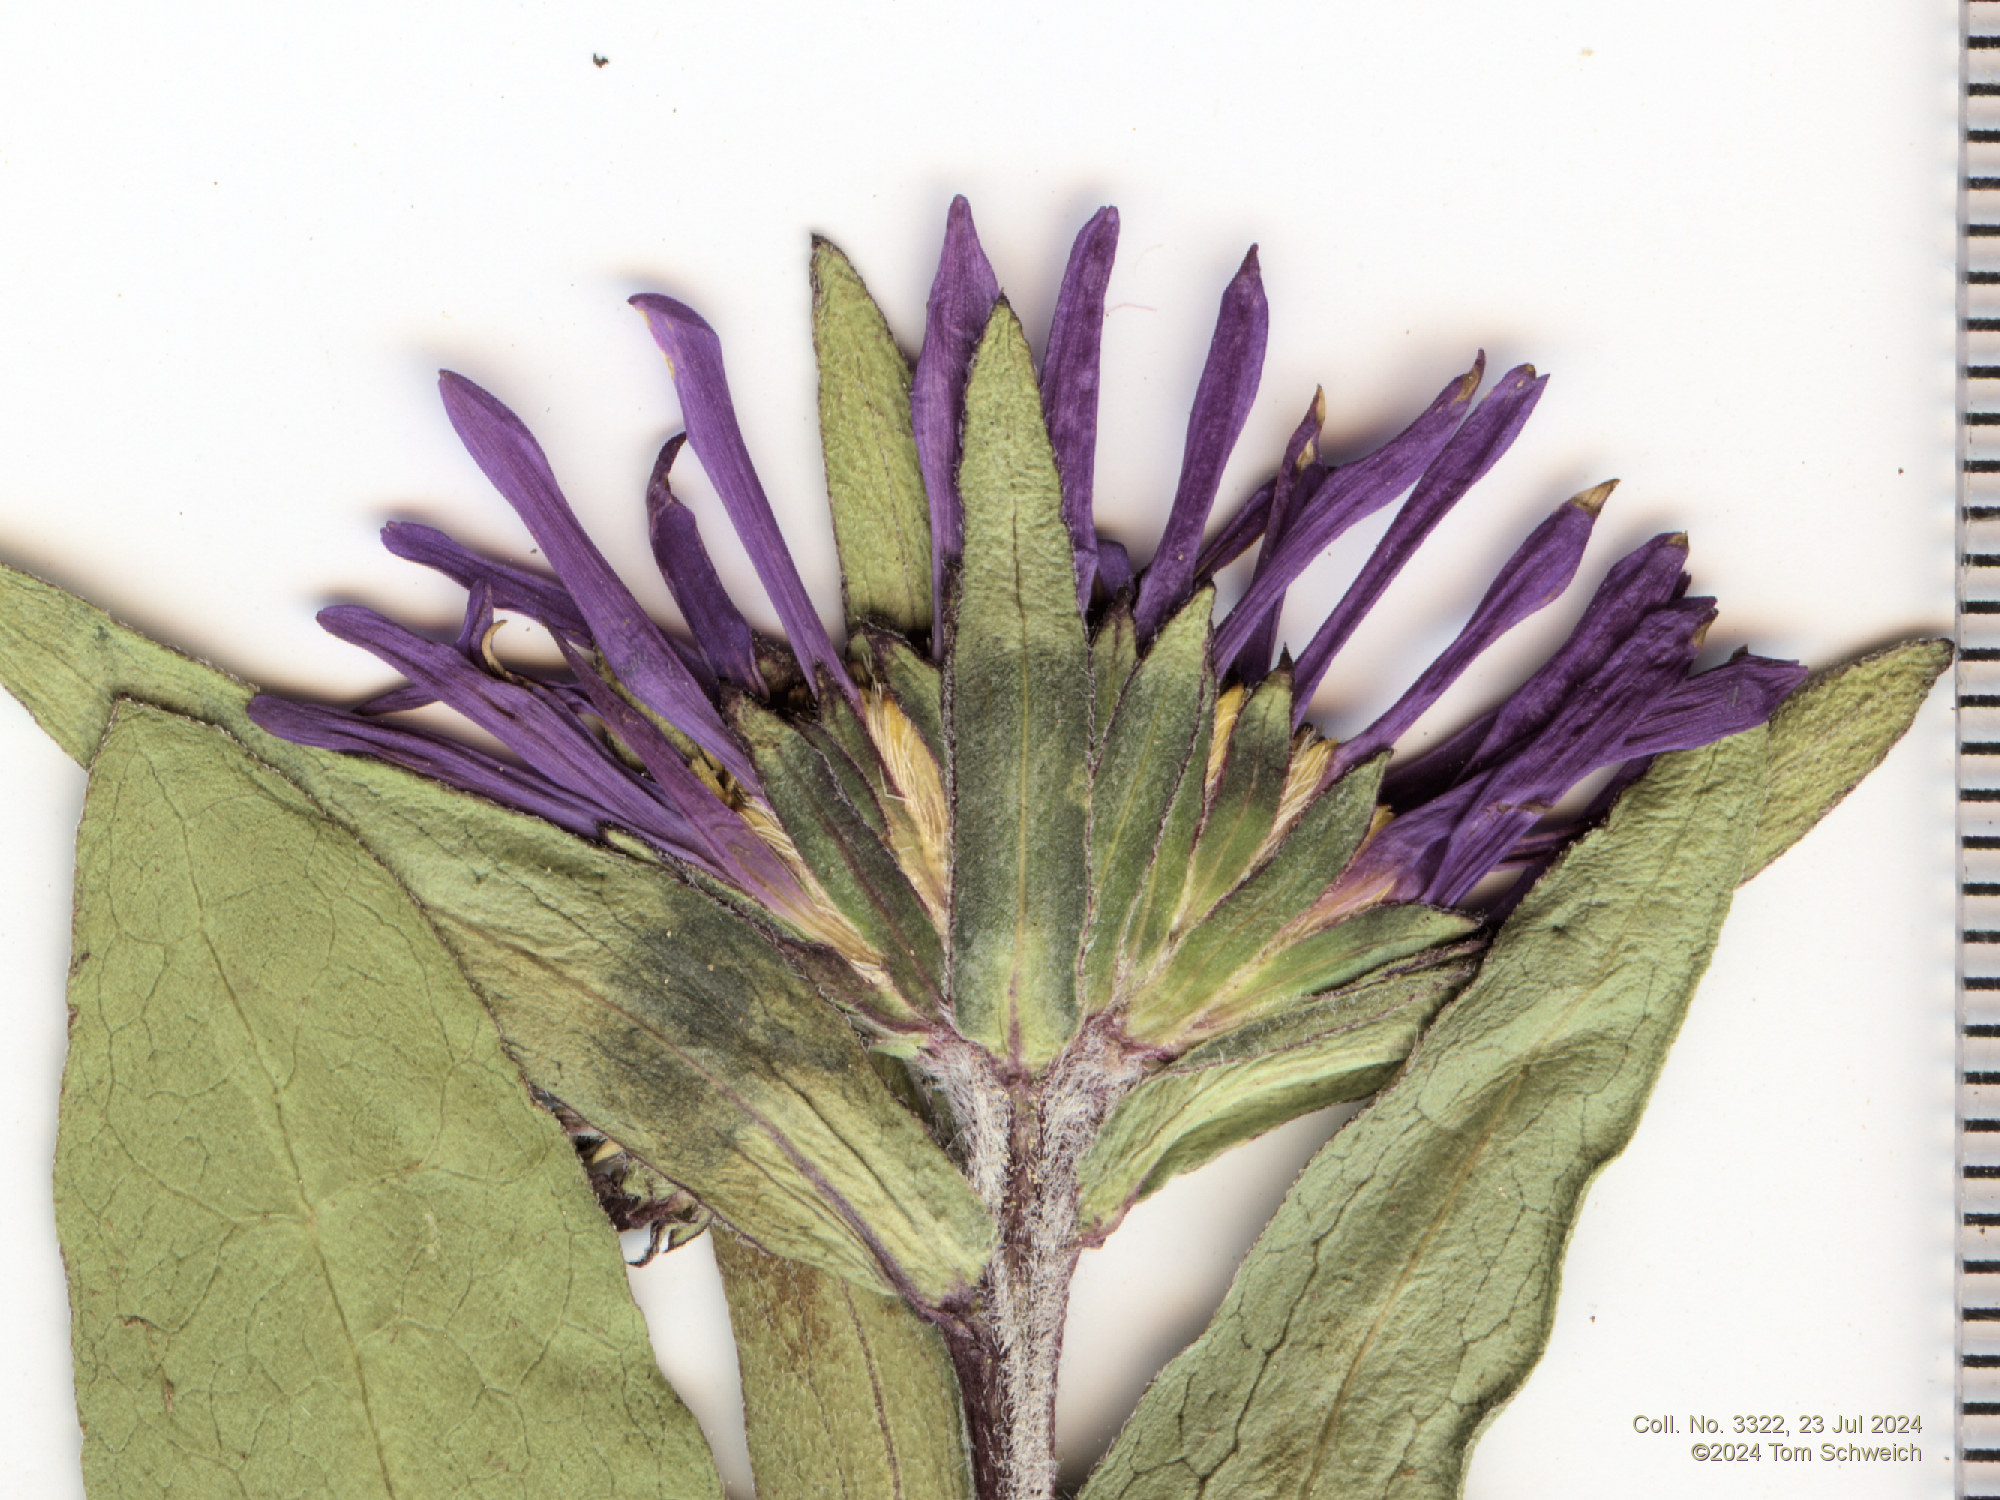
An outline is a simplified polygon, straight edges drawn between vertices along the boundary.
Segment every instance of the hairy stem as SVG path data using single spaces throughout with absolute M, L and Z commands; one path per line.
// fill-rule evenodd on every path
M 1140 1066 L 1106 1029 L 1086 1028 L 1038 1079 L 1010 1078 L 993 1058 L 970 1045 L 929 1059 L 930 1071 L 952 1103 L 966 1172 L 1000 1228 L 999 1246 L 970 1304 L 939 1316 L 965 1401 L 979 1500 L 1050 1500 L 1056 1475 L 1053 1435 L 1057 1371 L 1071 1279 L 1081 1247 L 1077 1237 L 1078 1165 L 1110 1107 L 1139 1078 Z

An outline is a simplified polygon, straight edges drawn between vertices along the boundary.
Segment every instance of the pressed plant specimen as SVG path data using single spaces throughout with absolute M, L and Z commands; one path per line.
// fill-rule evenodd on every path
M 1092 515 L 1102 326 L 1119 220 L 1106 208 L 1076 238 L 1040 367 L 957 200 L 913 366 L 841 252 L 818 240 L 812 258 L 822 437 L 849 632 L 836 643 L 813 610 L 739 430 L 716 331 L 680 301 L 633 298 L 665 356 L 684 419 L 644 486 L 652 549 L 689 636 L 653 622 L 578 525 L 536 440 L 496 396 L 449 372 L 440 384 L 450 422 L 554 571 L 483 557 L 426 525 L 391 524 L 386 545 L 467 588 L 463 628 L 440 641 L 353 605 L 320 616 L 405 681 L 355 709 L 261 696 L 19 573 L 0 579 L 0 677 L 92 775 L 80 849 L 73 1041 L 57 1175 L 92 1492 L 156 1494 L 191 1452 L 214 1493 L 713 1494 L 717 1480 L 692 1420 L 650 1366 L 603 1218 L 673 1244 L 712 1226 L 735 1321 L 759 1494 L 1051 1495 L 1056 1366 L 1076 1258 L 1165 1180 L 1305 1111 L 1378 1095 L 1308 1166 L 1204 1334 L 1161 1375 L 1084 1491 L 1089 1496 L 1452 1495 L 1478 1424 L 1520 1384 L 1545 1340 L 1564 1238 L 1590 1175 L 1627 1140 L 1737 884 L 1786 849 L 1888 751 L 1950 653 L 1916 641 L 1825 674 L 1749 654 L 1694 672 L 1715 602 L 1687 595 L 1687 538 L 1661 534 L 1612 564 L 1566 642 L 1489 710 L 1413 759 L 1391 749 L 1491 643 L 1570 587 L 1611 484 L 1566 499 L 1505 558 L 1456 637 L 1375 722 L 1336 742 L 1306 717 L 1326 668 L 1437 524 L 1507 452 L 1545 388 L 1533 368 L 1457 373 L 1399 435 L 1354 462 L 1323 463 L 1316 394 L 1265 484 L 1216 528 L 1209 518 L 1259 384 L 1268 317 L 1254 249 L 1226 288 L 1160 537 L 1142 568 Z M 684 450 L 702 465 L 785 629 L 762 637 L 724 590 L 672 477 Z M 1355 524 L 1401 501 L 1375 550 L 1296 655 L 1277 644 L 1278 614 L 1304 569 Z M 532 673 L 500 659 L 494 625 L 509 614 L 546 628 L 566 670 Z M 399 717 L 441 702 L 503 746 L 496 754 Z M 1215 573 L 1256 549 L 1244 592 L 1218 614 Z M 1551 810 L 1598 772 L 1609 782 L 1574 816 Z

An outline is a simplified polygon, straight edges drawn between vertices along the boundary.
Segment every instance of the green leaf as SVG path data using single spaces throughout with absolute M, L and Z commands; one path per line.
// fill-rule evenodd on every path
M 1211 801 L 1199 834 L 1184 900 L 1189 919 L 1197 921 L 1246 875 L 1275 822 L 1291 759 L 1291 678 L 1288 666 L 1273 673 L 1247 697 L 1235 720 Z
M 847 1023 L 807 976 L 813 955 L 782 947 L 739 914 L 677 881 L 661 868 L 621 856 L 542 822 L 370 759 L 305 748 L 266 734 L 246 717 L 250 688 L 118 625 L 98 610 L 26 575 L 0 568 L 0 680 L 74 756 L 87 761 L 120 694 L 226 727 L 360 837 L 426 910 L 494 1016 L 527 1077 L 765 1246 L 884 1291 L 899 1279 L 919 1295 L 940 1298 L 979 1279 L 993 1239 L 991 1220 L 956 1168 L 874 1077 Z
M 1933 639 L 1907 642 L 1816 674 L 1781 706 L 1769 723 L 1768 791 L 1744 878 L 1752 877 L 1785 851 L 1844 798 L 1904 734 L 1935 680 L 1953 660 L 1950 642 Z
M 1034 365 L 1018 322 L 1004 300 L 997 305 L 976 351 L 967 384 L 959 482 L 964 512 L 963 556 L 951 626 L 945 697 L 952 821 L 952 986 L 958 1030 L 995 1054 L 1038 1068 L 1068 1041 L 1079 1021 L 1074 967 L 1086 909 L 1087 784 L 1091 710 L 1089 661 L 1057 471 L 1043 423 Z
M 1159 850 L 1163 826 L 1186 773 L 1204 716 L 1213 717 L 1208 660 L 1213 589 L 1203 589 L 1160 631 L 1120 699 L 1095 768 L 1090 805 L 1091 914 L 1084 957 L 1084 1005 L 1093 1013 L 1110 1003 L 1129 919 Z
M 1314 1002 L 1225 1033 L 1139 1085 L 1115 1106 L 1079 1167 L 1081 1237 L 1098 1244 L 1116 1227 L 1130 1207 L 1178 1174 L 1196 1169 L 1222 1152 L 1303 1114 L 1371 1094 L 1391 1078 L 1437 1010 L 1464 986 L 1477 965 L 1464 957 L 1414 971 L 1369 979 Z
M 1764 730 L 1664 758 L 1620 801 L 1607 826 L 1583 840 L 1535 886 L 1503 928 L 1477 979 L 1422 1038 L 1402 1076 L 1313 1159 L 1247 1259 L 1210 1328 L 1157 1378 L 1084 1494 L 1084 1500 L 1135 1500 L 1198 1495 L 1207 1500 L 1451 1500 L 1459 1494 L 1468 1447 L 1480 1425 L 1520 1384 L 1547 1342 L 1563 1246 L 1589 1180 L 1628 1141 L 1717 935 L 1745 861 L 1763 794 Z
M 829 497 L 850 627 L 872 620 L 909 635 L 932 625 L 932 545 L 929 507 L 914 439 L 909 399 L 911 373 L 879 310 L 846 257 L 832 243 L 815 238 L 811 263 L 814 343 L 819 365 L 819 411 Z
M 835 908 L 848 920 L 878 958 L 895 987 L 883 996 L 892 1021 L 917 1021 L 942 1015 L 944 958 L 941 938 L 913 887 L 880 838 L 849 801 L 826 757 L 801 733 L 747 699 L 738 701 L 734 714 L 774 812 Z M 864 784 L 856 793 L 873 805 L 873 794 Z M 828 749 L 845 760 L 837 745 Z
M 940 1336 L 900 1300 L 876 1296 L 805 1265 L 766 1255 L 723 1231 L 712 1237 L 730 1308 L 742 1377 L 745 1425 L 758 1500 L 973 1500 L 967 1441 L 956 1379 Z
M 1237 976 L 1257 964 L 1288 925 L 1307 911 L 1339 874 L 1369 828 L 1375 809 L 1375 795 L 1387 757 L 1379 756 L 1354 769 L 1311 802 L 1269 860 L 1191 929 L 1158 976 L 1134 999 L 1127 1025 L 1132 1034 L 1148 1041 L 1167 1041 L 1179 1035 Z
M 718 1497 L 717 1475 L 693 1419 L 660 1377 L 617 1248 L 560 1127 L 530 1102 L 486 1014 L 440 943 L 391 876 L 290 784 L 211 727 L 135 705 L 119 709 L 92 773 L 79 842 L 71 1039 L 56 1165 L 57 1215 L 72 1290 L 74 1352 L 86 1482 L 95 1500 L 172 1494 Z

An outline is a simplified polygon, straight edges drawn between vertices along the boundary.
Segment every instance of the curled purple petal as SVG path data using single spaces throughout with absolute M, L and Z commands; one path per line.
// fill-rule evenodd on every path
M 1620 746 L 1651 704 L 1678 682 L 1691 662 L 1712 613 L 1704 601 L 1680 601 L 1653 612 L 1527 746 L 1458 790 L 1472 793 L 1468 814 L 1451 829 L 1421 899 L 1451 906 L 1463 900 L 1484 876 L 1506 859 L 1517 841 L 1529 833 L 1554 802 L 1590 772 L 1624 759 Z
M 1646 615 L 1677 598 L 1685 586 L 1686 536 L 1665 532 L 1640 545 L 1610 568 L 1565 644 L 1497 709 L 1473 722 L 1441 744 L 1392 771 L 1383 788 L 1384 801 L 1400 811 L 1440 795 L 1448 786 L 1484 771 L 1537 733 L 1603 664 Z
M 713 329 L 691 309 L 672 299 L 652 293 L 629 299 L 644 315 L 652 335 L 666 357 L 690 440 L 756 570 L 816 693 L 818 672 L 823 670 L 851 698 L 856 691 L 806 591 L 744 444 L 728 388 L 719 340 Z
M 961 195 L 954 198 L 948 213 L 943 249 L 928 301 L 924 341 L 913 373 L 910 399 L 915 440 L 929 503 L 932 527 L 934 600 L 939 618 L 943 617 L 946 572 L 962 553 L 962 508 L 956 484 L 962 404 L 973 352 L 999 297 L 999 284 L 978 240 L 968 201 Z M 943 630 L 933 632 L 933 652 L 942 651 Z
M 670 492 L 670 469 L 686 437 L 683 433 L 668 440 L 658 456 L 646 492 L 649 537 L 655 560 L 693 635 L 711 679 L 729 681 L 761 697 L 766 689 L 758 670 L 752 629 L 725 589 L 702 542 L 694 515 Z
M 1810 674 L 1800 663 L 1756 656 L 1745 652 L 1723 665 L 1686 680 L 1655 701 L 1616 748 L 1619 757 L 1638 757 L 1701 746 L 1764 722 Z
M 1337 751 L 1326 772 L 1330 780 L 1390 746 L 1425 712 L 1482 652 L 1507 631 L 1560 596 L 1572 580 L 1610 487 L 1608 483 L 1572 498 L 1537 527 L 1510 558 L 1460 633 L 1388 711 Z
M 1363 459 L 1325 472 L 1316 489 L 1298 498 L 1284 539 L 1216 633 L 1216 660 L 1233 660 L 1260 621 L 1312 561 L 1346 531 L 1419 481 L 1454 432 L 1484 373 L 1483 352 L 1465 375 L 1454 378 L 1405 430 Z M 1305 703 L 1310 694 L 1301 694 L 1294 702 Z
M 529 615 L 554 633 L 564 633 L 580 639 L 588 638 L 589 628 L 580 610 L 558 580 L 474 553 L 442 531 L 421 523 L 391 522 L 380 532 L 385 547 L 394 555 L 441 572 L 469 590 L 482 585 L 490 590 L 494 607 Z
M 637 696 L 679 728 L 746 785 L 756 785 L 753 769 L 714 707 L 657 626 L 642 609 L 584 533 L 556 483 L 542 450 L 518 418 L 494 397 L 463 377 L 444 371 L 439 384 L 449 418 L 476 463 L 518 513 L 568 589 L 589 628 L 590 637 L 613 671 Z
M 1325 421 L 1324 389 L 1316 389 L 1314 399 L 1288 441 L 1272 486 L 1256 570 L 1267 570 L 1296 509 L 1295 499 L 1310 470 L 1317 470 L 1316 445 Z M 1268 672 L 1274 650 L 1283 600 L 1281 593 L 1232 659 L 1217 665 L 1224 674 L 1231 672 L 1248 685 L 1260 682 Z
M 1622 752 L 1633 727 L 1681 681 L 1713 614 L 1707 600 L 1678 600 L 1649 611 L 1531 737 L 1513 747 L 1505 758 L 1395 818 L 1363 848 L 1337 885 L 1388 900 L 1421 900 L 1450 906 L 1463 900 L 1484 876 L 1507 860 L 1564 792 L 1593 771 L 1629 758 Z
M 674 853 L 702 862 L 707 853 L 681 816 L 641 789 L 613 757 L 563 710 L 525 686 L 493 678 L 464 659 L 451 647 L 424 638 L 360 606 L 337 606 L 320 612 L 320 624 L 336 637 L 369 650 L 442 703 L 461 713 L 551 780 L 599 811 L 600 821 L 614 823 Z
M 531 770 L 513 766 L 469 746 L 400 725 L 385 723 L 347 711 L 260 694 L 248 705 L 251 719 L 270 733 L 291 742 L 322 749 L 365 754 L 540 818 L 581 836 L 595 839 L 605 818 L 601 810 Z
M 713 873 L 778 908 L 801 909 L 806 902 L 797 881 L 772 850 L 690 768 L 655 725 L 618 694 L 576 647 L 561 641 L 563 653 L 592 712 L 635 754 L 652 778 L 655 793 L 684 820 L 691 837 L 705 852 L 707 858 L 697 861 Z
M 1180 477 L 1173 504 L 1157 550 L 1142 579 L 1134 618 L 1140 639 L 1148 639 L 1189 596 L 1208 516 L 1217 494 L 1222 470 L 1244 425 L 1259 384 L 1268 335 L 1268 308 L 1254 244 L 1224 293 L 1212 341 L 1190 413 Z
M 482 581 L 471 588 L 455 648 L 468 660 L 478 663 L 484 659 L 486 639 L 495 625 L 491 588 Z M 421 708 L 436 700 L 422 689 L 406 684 L 356 707 L 354 712 L 365 715 L 382 715 Z
M 1095 214 L 1075 239 L 1056 303 L 1040 381 L 1043 413 L 1062 485 L 1064 518 L 1070 532 L 1076 566 L 1080 609 L 1087 609 L 1096 567 L 1096 535 L 1093 523 L 1093 484 L 1099 398 L 1101 348 L 1107 286 L 1113 263 L 1119 228 L 1117 209 L 1106 205 Z
M 1437 523 L 1509 448 L 1538 401 L 1547 381 L 1525 364 L 1509 371 L 1442 447 L 1343 598 L 1297 659 L 1294 718 L 1301 721 L 1330 662 Z

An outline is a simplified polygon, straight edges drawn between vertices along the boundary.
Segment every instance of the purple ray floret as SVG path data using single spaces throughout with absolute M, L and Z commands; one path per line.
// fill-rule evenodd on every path
M 1649 612 L 1539 728 L 1492 765 L 1394 819 L 1360 853 L 1338 884 L 1356 890 L 1386 889 L 1385 900 L 1419 900 L 1448 905 L 1462 902 L 1486 875 L 1502 864 L 1558 798 L 1590 772 L 1625 760 L 1621 747 L 1648 710 L 1682 680 L 1712 612 L 1707 600 L 1677 600 Z
M 484 658 L 486 642 L 495 625 L 491 588 L 482 581 L 471 588 L 455 645 L 460 654 L 476 664 Z M 429 694 L 413 685 L 407 684 L 358 706 L 353 712 L 376 716 L 422 708 L 435 701 Z
M 962 509 L 956 483 L 963 398 L 973 352 L 1000 296 L 998 282 L 978 240 L 967 199 L 955 196 L 948 212 L 943 250 L 928 301 L 924 339 L 913 373 L 910 400 L 915 443 L 929 503 L 932 527 L 934 600 L 942 619 L 946 572 L 962 552 Z M 933 632 L 933 651 L 942 650 L 943 630 Z
M 494 397 L 463 377 L 444 371 L 439 383 L 449 418 L 476 463 L 518 513 L 560 577 L 589 626 L 592 641 L 621 681 L 650 707 L 674 724 L 741 781 L 755 786 L 754 770 L 713 706 L 665 638 L 589 540 L 560 491 L 541 448 L 517 417 Z
M 797 882 L 771 849 L 689 767 L 659 729 L 628 703 L 576 648 L 563 641 L 563 653 L 591 711 L 639 759 L 649 773 L 657 795 L 683 819 L 691 839 L 706 851 L 707 858 L 699 862 L 712 872 L 777 908 L 794 912 L 806 905 Z
M 1268 336 L 1268 307 L 1261 281 L 1256 249 L 1253 245 L 1224 293 L 1216 326 L 1191 410 L 1177 490 L 1159 546 L 1140 583 L 1134 621 L 1140 638 L 1149 638 L 1190 595 L 1203 533 L 1219 487 L 1221 474 L 1246 421 L 1258 387 Z
M 806 591 L 745 445 L 727 385 L 719 340 L 713 329 L 689 307 L 663 295 L 643 294 L 629 299 L 645 316 L 652 335 L 666 356 L 690 442 L 716 491 L 816 692 L 818 672 L 824 671 L 842 691 L 853 697 L 855 689 Z
M 1686 537 L 1680 533 L 1660 533 L 1621 559 L 1607 574 L 1566 643 L 1494 712 L 1481 717 L 1433 749 L 1392 771 L 1383 788 L 1384 799 L 1396 810 L 1408 809 L 1485 770 L 1533 737 L 1597 670 L 1646 614 L 1678 598 L 1685 586 Z
M 1437 453 L 1356 579 L 1297 660 L 1294 705 L 1295 722 L 1302 721 L 1310 700 L 1332 659 L 1441 518 L 1445 515 L 1509 448 L 1538 401 L 1547 381 L 1525 364 L 1509 371 Z
M 579 798 L 601 810 L 601 821 L 613 823 L 670 852 L 710 869 L 715 865 L 705 841 L 682 812 L 668 804 L 658 789 L 637 780 L 563 708 L 522 684 L 496 679 L 471 664 L 451 648 L 419 636 L 363 607 L 337 606 L 321 612 L 319 621 L 333 635 L 372 652 L 442 703 L 458 711 Z M 713 872 L 728 880 L 733 872 L 718 867 Z
M 1043 413 L 1062 485 L 1064 518 L 1070 532 L 1077 573 L 1079 609 L 1088 609 L 1096 566 L 1096 537 L 1093 521 L 1093 488 L 1105 298 L 1120 225 L 1115 207 L 1101 207 L 1076 237 L 1058 296 L 1040 380 Z
M 1559 597 L 1573 579 L 1608 489 L 1589 491 L 1565 503 L 1530 534 L 1502 570 L 1460 633 L 1388 711 L 1337 751 L 1327 772 L 1334 777 L 1393 745 L 1486 648 L 1512 628 Z
M 1345 531 L 1384 506 L 1417 482 L 1455 431 L 1485 369 L 1483 352 L 1468 372 L 1450 381 L 1425 411 L 1393 439 L 1359 461 L 1326 471 L 1316 488 L 1295 504 L 1285 537 L 1216 634 L 1216 659 L 1232 661 L 1268 610 L 1281 603 L 1290 584 Z
M 1799 663 L 1755 656 L 1745 652 L 1726 664 L 1684 681 L 1655 702 L 1619 743 L 1616 753 L 1622 758 L 1636 758 L 1696 747 L 1748 729 L 1766 721 L 1779 705 L 1808 678 L 1808 670 Z
M 583 639 L 590 633 L 581 611 L 559 581 L 518 566 L 481 557 L 438 529 L 414 522 L 391 522 L 383 527 L 381 537 L 388 552 L 444 574 L 469 590 L 485 585 L 490 590 L 494 608 L 525 613 L 553 632 Z
M 510 765 L 469 746 L 400 725 L 389 724 L 348 711 L 260 694 L 248 705 L 251 719 L 270 733 L 294 743 L 343 752 L 365 754 L 535 816 L 589 839 L 597 836 L 606 816 L 600 809 L 534 771 Z
M 1317 442 L 1325 420 L 1324 390 L 1317 388 L 1312 402 L 1287 443 L 1276 477 L 1272 480 L 1266 502 L 1257 568 L 1253 578 L 1269 569 L 1297 508 L 1297 497 L 1303 484 L 1317 485 L 1318 476 L 1324 473 L 1315 462 Z M 1217 662 L 1219 672 L 1233 672 L 1243 682 L 1253 684 L 1261 681 L 1268 671 L 1274 650 L 1283 602 L 1282 592 L 1251 632 L 1233 659 Z
M 650 544 L 655 560 L 691 631 L 712 680 L 727 681 L 760 697 L 766 689 L 757 665 L 754 635 L 748 622 L 729 597 L 701 539 L 694 515 L 670 492 L 670 469 L 686 437 L 683 433 L 670 439 L 662 448 L 648 482 L 646 500 Z
M 1255 491 L 1203 545 L 1197 559 L 1196 578 L 1208 577 L 1236 560 L 1262 535 L 1269 518 L 1269 509 L 1275 493 L 1275 480 L 1270 480 Z

